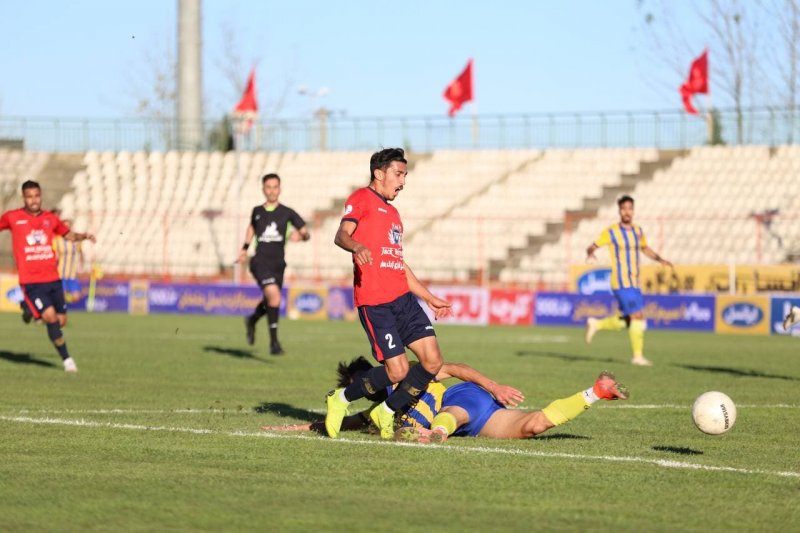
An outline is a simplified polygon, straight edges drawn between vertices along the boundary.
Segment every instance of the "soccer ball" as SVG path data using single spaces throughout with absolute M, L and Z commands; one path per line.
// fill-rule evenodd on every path
M 731 429 L 735 422 L 737 413 L 736 407 L 731 398 L 722 392 L 711 391 L 701 394 L 695 401 L 692 410 L 692 415 L 694 423 L 699 430 L 707 434 L 716 435 L 724 433 Z

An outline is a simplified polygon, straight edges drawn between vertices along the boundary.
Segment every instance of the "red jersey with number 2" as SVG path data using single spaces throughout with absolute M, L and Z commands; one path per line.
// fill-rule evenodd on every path
M 42 211 L 37 215 L 32 215 L 22 208 L 5 212 L 0 218 L 0 231 L 7 229 L 11 230 L 12 240 L 12 246 L 21 285 L 35 283 L 45 283 L 60 280 L 57 266 L 57 257 L 52 246 L 52 240 L 55 235 L 65 236 L 70 230 L 56 215 L 48 211 Z
M 357 226 L 351 237 L 368 248 L 372 255 L 372 263 L 363 265 L 354 264 L 354 302 L 356 306 L 385 304 L 394 300 L 409 291 L 403 259 L 402 242 L 403 227 L 398 211 L 378 193 L 369 187 L 365 187 L 356 191 L 347 199 L 342 220 L 355 222 Z

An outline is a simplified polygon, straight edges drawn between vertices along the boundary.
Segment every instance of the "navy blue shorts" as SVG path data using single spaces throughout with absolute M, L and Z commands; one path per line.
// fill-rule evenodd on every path
M 39 319 L 43 311 L 52 306 L 55 310 L 57 314 L 66 314 L 67 308 L 62 282 L 59 280 L 54 282 L 25 284 L 21 287 L 24 295 L 24 299 L 33 314 L 34 318 Z
M 624 288 L 622 289 L 614 290 L 612 291 L 619 305 L 619 310 L 623 316 L 629 316 L 642 310 L 644 306 L 641 290 L 637 288 Z
M 457 429 L 454 435 L 459 436 L 477 436 L 492 415 L 497 411 L 506 408 L 494 399 L 492 395 L 479 386 L 473 383 L 461 383 L 445 390 L 442 401 L 442 408 L 450 406 L 459 407 L 465 410 L 469 417 L 469 422 Z
M 366 333 L 372 349 L 373 357 L 379 362 L 405 353 L 405 347 L 419 339 L 435 335 L 434 329 L 429 319 L 412 293 L 408 292 L 391 302 L 374 306 L 359 306 L 358 312 L 361 323 Z

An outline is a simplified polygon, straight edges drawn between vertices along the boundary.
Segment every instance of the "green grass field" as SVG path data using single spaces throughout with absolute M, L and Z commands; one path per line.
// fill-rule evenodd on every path
M 626 334 L 601 331 L 592 347 L 584 346 L 579 329 L 438 327 L 446 360 L 466 362 L 497 380 L 524 390 L 526 408 L 537 408 L 589 386 L 599 371 L 609 369 L 631 388 L 629 402 L 603 402 L 571 422 L 531 441 L 454 438 L 440 446 L 398 445 L 364 433 L 345 434 L 339 441 L 309 435 L 264 433 L 259 426 L 321 419 L 324 394 L 331 388 L 336 362 L 366 352 L 366 340 L 357 323 L 281 322 L 286 357 L 267 356 L 264 325 L 255 350 L 245 344 L 241 318 L 73 314 L 65 335 L 81 373 L 67 376 L 41 325 L 24 326 L 14 314 L 0 314 L 0 531 L 75 530 L 450 531 L 476 530 L 789 531 L 800 523 L 800 339 L 648 332 L 646 343 L 654 368 L 632 367 Z M 689 407 L 697 395 L 708 390 L 726 391 L 738 405 L 737 424 L 726 436 L 703 436 L 692 424 Z

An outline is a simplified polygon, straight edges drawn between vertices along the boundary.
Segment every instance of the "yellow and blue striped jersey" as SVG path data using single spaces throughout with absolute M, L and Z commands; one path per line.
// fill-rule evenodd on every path
M 60 236 L 56 236 L 52 242 L 52 246 L 58 258 L 58 271 L 61 280 L 77 279 L 77 274 L 80 252 L 80 243 L 69 241 Z
M 624 228 L 618 223 L 606 228 L 594 243 L 598 247 L 607 246 L 610 254 L 612 268 L 611 283 L 611 289 L 616 290 L 626 288 L 639 288 L 640 262 L 640 251 L 648 245 L 642 229 L 638 225 L 632 224 L 630 228 Z
M 436 381 L 431 381 L 417 402 L 404 414 L 400 418 L 401 426 L 420 427 L 430 429 L 433 418 L 441 409 L 442 405 L 442 398 L 447 388 L 441 383 Z

